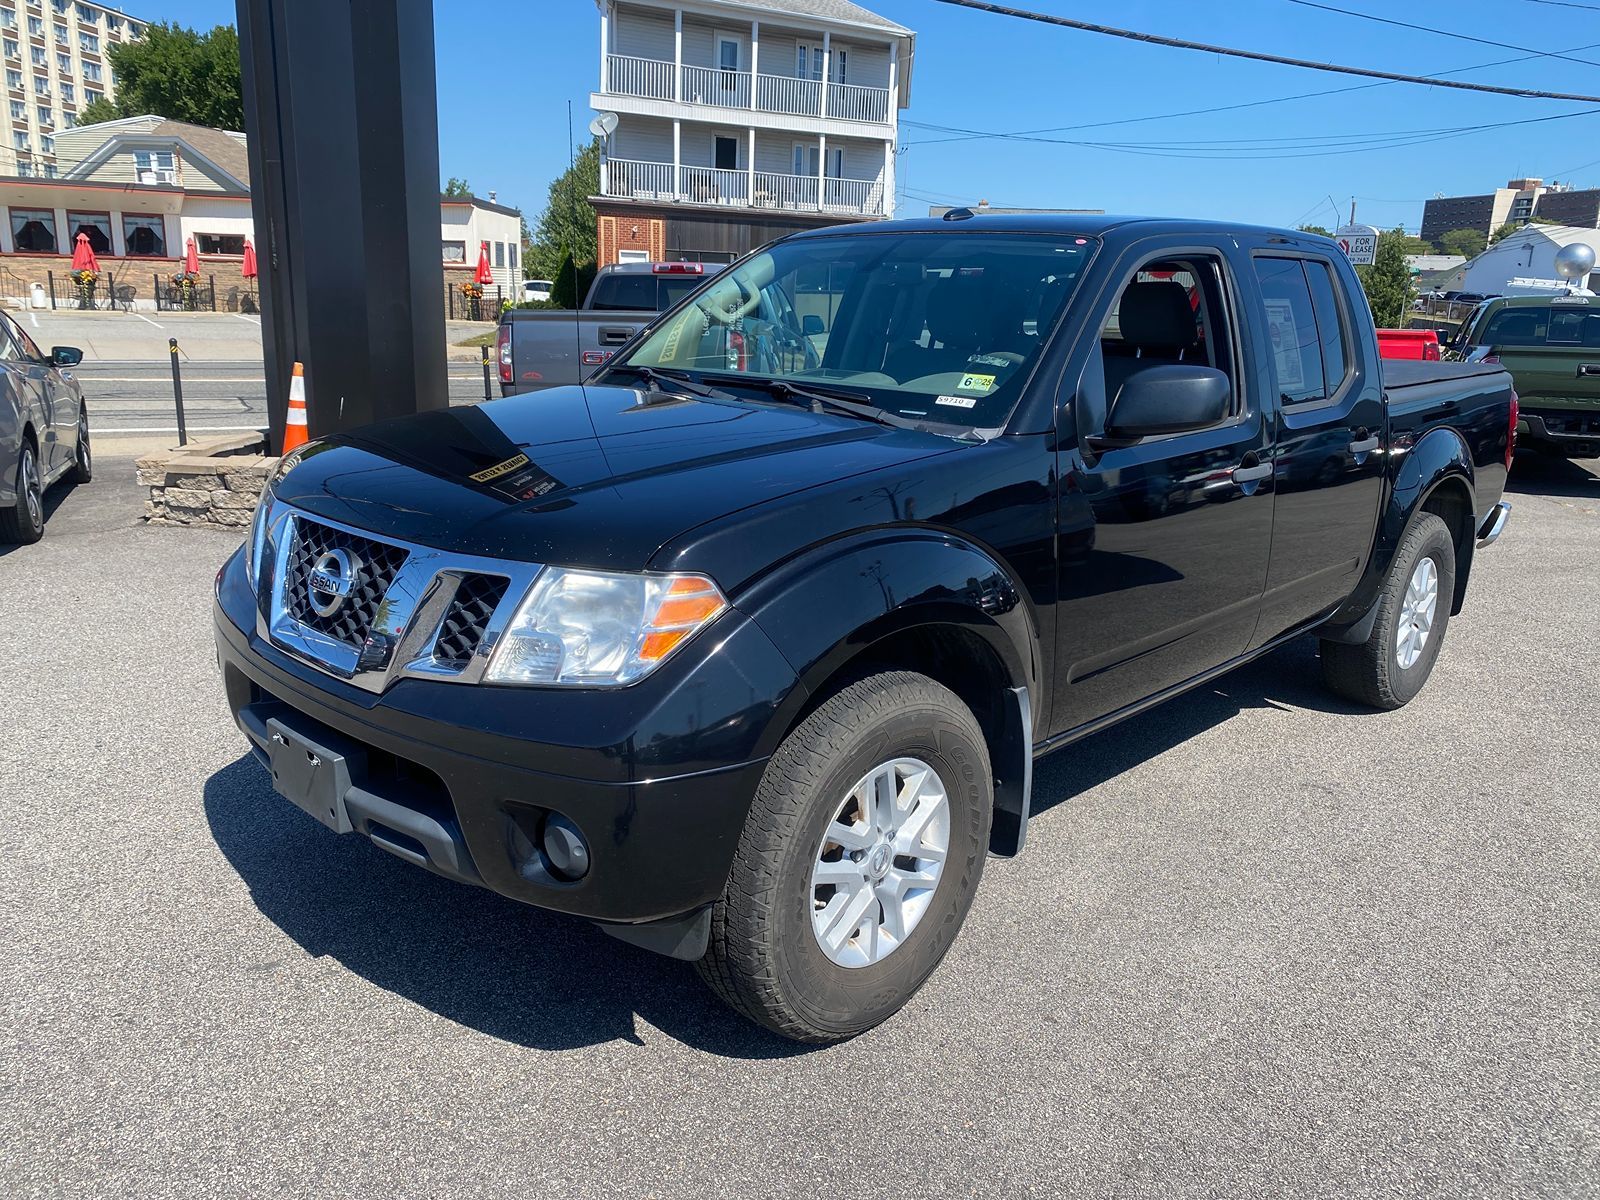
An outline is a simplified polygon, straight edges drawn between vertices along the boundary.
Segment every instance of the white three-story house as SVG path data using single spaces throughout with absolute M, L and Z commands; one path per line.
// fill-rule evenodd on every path
M 590 98 L 596 111 L 616 115 L 615 129 L 604 141 L 600 193 L 592 200 L 600 220 L 600 263 L 637 260 L 727 261 L 775 237 L 819 224 L 893 216 L 898 115 L 908 102 L 915 36 L 911 31 L 846 0 L 597 0 L 601 18 L 599 89 Z

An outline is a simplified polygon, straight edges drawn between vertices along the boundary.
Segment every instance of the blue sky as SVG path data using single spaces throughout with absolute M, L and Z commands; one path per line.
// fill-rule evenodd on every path
M 1363 222 L 1416 229 L 1424 199 L 1434 194 L 1479 193 L 1526 174 L 1600 187 L 1600 107 L 1564 102 L 1538 101 L 1395 84 L 1203 115 L 1115 124 L 1105 123 L 1354 87 L 1373 81 L 1131 43 L 918 0 L 868 0 L 867 6 L 919 32 L 911 108 L 902 114 L 901 213 L 921 213 L 932 200 L 1241 219 L 1269 224 L 1334 223 L 1334 201 L 1345 214 L 1354 195 Z M 1444 73 L 1481 82 L 1600 96 L 1600 10 L 1529 0 L 1459 0 L 1447 5 L 1397 7 L 1374 0 L 1328 0 L 1335 5 L 1515 45 L 1520 51 L 1396 29 L 1279 0 L 1188 3 L 1133 0 L 1114 6 L 1080 0 L 1012 0 L 1017 6 L 1207 42 L 1417 74 Z M 436 4 L 442 176 L 458 175 L 534 217 L 567 158 L 566 101 L 571 100 L 574 133 L 583 139 L 598 73 L 598 15 L 592 0 L 443 0 Z M 203 0 L 133 0 L 135 15 L 205 27 L 235 19 L 232 4 Z M 991 132 L 1079 127 L 1040 136 L 1118 146 L 965 137 L 918 126 Z M 1546 58 L 1472 71 L 1463 69 L 1534 52 L 1559 51 L 1595 64 Z M 1375 135 L 1397 144 L 1366 148 Z

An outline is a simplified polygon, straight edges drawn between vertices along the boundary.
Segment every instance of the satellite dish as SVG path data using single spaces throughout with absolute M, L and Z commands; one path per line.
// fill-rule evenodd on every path
M 615 112 L 603 112 L 595 117 L 590 123 L 589 128 L 591 133 L 598 138 L 607 138 L 618 127 L 619 119 Z
M 1596 261 L 1596 252 L 1590 245 L 1581 242 L 1567 245 L 1557 252 L 1554 259 L 1554 269 L 1559 276 L 1570 281 L 1575 281 L 1584 277 L 1594 268 Z

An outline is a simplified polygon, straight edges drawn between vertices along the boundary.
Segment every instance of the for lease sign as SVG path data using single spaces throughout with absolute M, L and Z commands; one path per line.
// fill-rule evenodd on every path
M 1374 227 L 1363 225 L 1348 225 L 1339 229 L 1334 238 L 1353 265 L 1371 265 L 1375 260 L 1378 232 Z

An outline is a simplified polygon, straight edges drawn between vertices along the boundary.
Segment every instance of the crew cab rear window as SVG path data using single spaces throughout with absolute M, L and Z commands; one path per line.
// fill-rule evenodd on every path
M 1491 317 L 1471 338 L 1471 343 L 1497 348 L 1522 348 L 1554 345 L 1600 347 L 1600 312 L 1592 312 L 1584 308 L 1559 309 L 1536 307 L 1505 307 Z
M 1286 405 L 1297 405 L 1326 400 L 1345 378 L 1350 366 L 1334 284 L 1326 266 L 1318 261 L 1286 257 L 1257 257 L 1254 266 L 1261 292 L 1280 399 Z M 1324 293 L 1320 304 L 1313 299 L 1314 290 Z
M 590 309 L 597 311 L 661 311 L 674 305 L 703 281 L 701 276 L 614 273 L 601 278 L 596 282 Z

